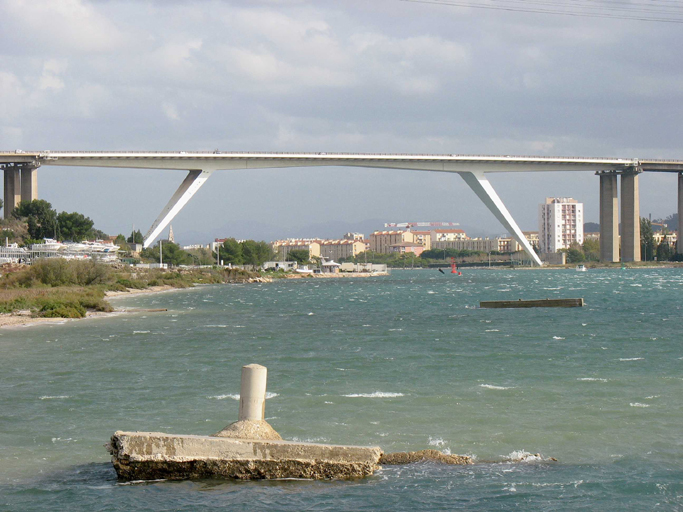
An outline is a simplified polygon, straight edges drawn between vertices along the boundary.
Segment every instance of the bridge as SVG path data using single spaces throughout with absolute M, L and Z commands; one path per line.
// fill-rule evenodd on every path
M 640 261 L 640 221 L 638 175 L 643 172 L 665 172 L 678 174 L 678 204 L 679 220 L 683 215 L 683 160 L 650 160 L 614 158 L 462 155 L 456 154 L 395 154 L 214 152 L 86 152 L 18 151 L 0 152 L 0 168 L 4 169 L 5 219 L 20 201 L 29 201 L 37 198 L 37 170 L 40 166 L 95 167 L 184 170 L 189 172 L 154 222 L 144 238 L 144 247 L 149 246 L 215 171 L 224 170 L 332 166 L 414 170 L 419 171 L 456 173 L 460 176 L 538 266 L 541 261 L 486 177 L 487 172 L 530 172 L 583 171 L 596 173 L 600 178 L 600 215 L 601 261 L 619 261 L 619 225 L 618 178 L 621 186 L 621 261 Z M 678 243 L 678 251 L 683 253 L 683 243 Z

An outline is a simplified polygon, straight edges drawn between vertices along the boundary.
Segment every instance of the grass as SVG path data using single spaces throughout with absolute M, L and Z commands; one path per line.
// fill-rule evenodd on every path
M 115 269 L 108 265 L 92 261 L 70 261 L 58 258 L 37 260 L 32 266 L 5 274 L 0 279 L 0 313 L 13 313 L 19 311 L 30 311 L 32 316 L 54 318 L 83 318 L 88 311 L 110 312 L 114 310 L 105 298 L 106 291 L 121 291 L 146 289 L 155 286 L 170 286 L 176 288 L 186 288 L 199 284 L 210 284 L 242 282 L 259 274 L 238 269 L 224 269 L 212 268 L 169 270 L 157 269 L 139 269 L 127 267 Z

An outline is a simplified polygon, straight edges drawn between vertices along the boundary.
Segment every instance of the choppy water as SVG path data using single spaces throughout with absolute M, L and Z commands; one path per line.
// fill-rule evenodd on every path
M 644 270 L 548 271 L 466 271 L 461 278 L 426 270 L 397 271 L 385 278 L 283 281 L 269 284 L 217 286 L 121 299 L 120 305 L 169 308 L 168 313 L 141 313 L 0 332 L 0 510 L 303 510 L 417 510 L 683 510 L 683 272 L 679 270 Z M 285 439 L 380 446 L 386 451 L 436 449 L 475 456 L 481 463 L 467 468 L 422 464 L 386 468 L 367 480 L 347 482 L 238 482 L 212 481 L 118 484 L 103 445 L 115 430 L 147 430 L 210 435 L 236 419 L 241 365 L 256 362 L 270 368 L 266 418 Z M 587 307 L 566 309 L 478 310 L 480 300 L 584 296 Z M 522 463 L 509 460 L 527 452 L 542 455 Z

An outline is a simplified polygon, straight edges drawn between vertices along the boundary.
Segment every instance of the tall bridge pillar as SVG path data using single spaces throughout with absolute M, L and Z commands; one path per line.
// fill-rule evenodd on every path
M 599 172 L 600 180 L 600 260 L 604 262 L 619 262 L 618 206 L 617 174 L 613 172 Z
M 630 171 L 621 174 L 621 257 L 624 262 L 636 261 L 641 261 L 640 226 L 639 198 L 638 175 L 638 171 Z
M 683 172 L 679 172 L 678 177 L 678 219 L 677 242 L 677 254 L 683 254 L 683 238 L 682 240 L 683 229 Z
M 38 198 L 37 187 L 37 169 L 35 166 L 25 165 L 21 165 L 21 201 L 29 202 Z
M 4 218 L 9 219 L 13 210 L 17 206 L 21 199 L 20 182 L 21 184 L 20 168 L 16 166 L 12 166 L 4 168 L 4 204 L 3 208 L 4 212 Z

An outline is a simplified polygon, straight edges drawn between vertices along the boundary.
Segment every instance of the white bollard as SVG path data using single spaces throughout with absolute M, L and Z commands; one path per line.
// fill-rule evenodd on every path
M 241 382 L 240 399 L 238 421 L 248 420 L 257 421 L 263 421 L 265 418 L 265 403 L 267 376 L 267 368 L 257 364 L 250 364 L 242 367 Z

